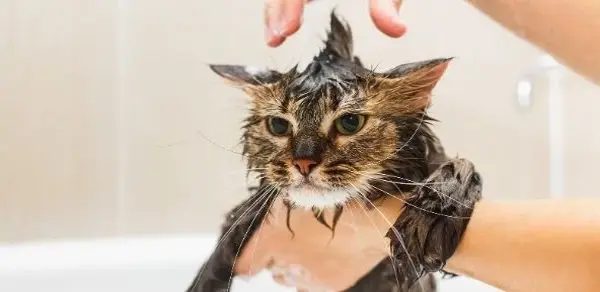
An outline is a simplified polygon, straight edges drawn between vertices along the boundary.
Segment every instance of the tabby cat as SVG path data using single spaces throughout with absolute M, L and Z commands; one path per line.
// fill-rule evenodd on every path
M 332 12 L 329 32 L 324 48 L 301 73 L 296 67 L 283 73 L 272 70 L 232 65 L 210 65 L 213 71 L 244 91 L 251 99 L 251 109 L 243 127 L 243 153 L 247 160 L 248 170 L 259 173 L 260 185 L 253 189 L 249 198 L 229 213 L 223 225 L 219 244 L 188 288 L 188 292 L 229 291 L 234 261 L 239 251 L 257 229 L 275 195 L 283 196 L 289 213 L 295 208 L 308 208 L 313 210 L 316 219 L 333 230 L 346 202 L 359 199 L 369 208 L 371 203 L 393 195 L 407 203 L 388 235 L 392 257 L 384 260 L 346 291 L 383 292 L 395 291 L 426 292 L 436 291 L 435 272 L 442 272 L 446 261 L 453 253 L 467 224 L 474 204 L 481 196 L 481 180 L 472 163 L 464 159 L 448 157 L 430 127 L 434 119 L 427 115 L 432 91 L 444 73 L 451 59 L 443 58 L 405 64 L 383 72 L 367 69 L 354 54 L 351 29 Z M 335 215 L 331 225 L 324 220 L 321 211 L 326 208 L 334 209 Z

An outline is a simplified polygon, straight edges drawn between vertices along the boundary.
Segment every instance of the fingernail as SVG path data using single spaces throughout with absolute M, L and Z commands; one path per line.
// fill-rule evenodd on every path
M 272 29 L 272 33 L 274 37 L 285 37 L 284 34 L 286 23 L 283 21 L 281 21 L 277 23 L 276 24 Z
M 265 29 L 265 38 L 267 43 L 271 46 L 277 46 L 281 44 L 285 39 L 286 37 L 285 33 L 286 23 L 284 22 L 277 22 L 273 25 L 268 25 Z
M 396 37 L 394 38 L 400 37 L 404 35 L 406 31 L 406 26 L 398 15 L 394 14 L 395 15 L 391 15 L 389 21 L 390 19 L 391 25 L 389 30 L 386 34 L 391 37 Z

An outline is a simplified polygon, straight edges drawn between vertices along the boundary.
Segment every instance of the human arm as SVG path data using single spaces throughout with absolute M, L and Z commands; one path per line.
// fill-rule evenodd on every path
M 502 202 L 482 201 L 477 204 L 464 236 L 456 252 L 448 261 L 447 269 L 458 274 L 466 275 L 507 291 L 545 291 L 549 292 L 576 291 L 600 291 L 600 201 L 596 200 L 524 200 L 525 201 Z
M 456 252 L 449 260 L 446 267 L 449 271 L 476 279 L 507 291 L 545 291 L 549 292 L 578 291 L 600 291 L 600 212 L 600 200 L 526 200 L 509 202 L 489 201 L 481 200 L 476 206 L 469 224 Z M 278 262 L 298 264 L 311 273 L 279 280 L 306 285 L 314 284 L 340 289 L 351 285 L 377 262 L 386 256 L 387 247 L 381 236 L 387 225 L 373 210 L 369 217 L 362 215 L 360 210 L 354 209 L 341 219 L 347 224 L 341 225 L 358 224 L 358 228 L 342 228 L 335 232 L 339 240 L 327 245 L 329 237 L 318 224 L 306 224 L 311 220 L 299 220 L 291 225 L 296 231 L 296 240 L 291 240 L 284 224 L 265 224 L 261 229 L 260 243 L 251 243 L 240 259 L 238 271 L 247 275 L 250 269 L 254 273 L 267 266 L 268 258 Z M 396 202 L 389 200 L 380 206 L 388 218 L 398 217 L 393 210 L 400 210 Z M 347 247 L 342 244 L 358 234 L 362 235 L 356 246 Z M 285 222 L 284 212 L 280 212 L 272 222 Z M 356 262 L 349 266 L 349 255 L 359 258 Z M 369 218 L 374 218 L 379 229 L 373 229 Z
M 468 2 L 517 35 L 531 42 L 549 53 L 572 69 L 595 82 L 600 84 L 600 33 L 600 1 L 585 0 L 468 0 Z
M 586 0 L 465 0 L 517 35 L 529 41 L 549 53 L 569 67 L 595 82 L 600 84 L 600 16 L 600 1 Z M 270 46 L 278 46 L 298 30 L 301 24 L 301 18 L 306 0 L 266 0 L 265 11 L 266 39 Z M 369 0 L 369 12 L 373 21 L 378 29 L 390 37 L 401 37 L 407 29 L 396 13 L 403 1 L 397 0 Z

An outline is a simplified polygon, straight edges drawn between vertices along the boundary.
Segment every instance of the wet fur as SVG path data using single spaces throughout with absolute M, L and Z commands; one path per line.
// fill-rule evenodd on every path
M 286 196 L 286 192 L 294 183 L 294 168 L 291 162 L 295 157 L 320 155 L 316 178 L 328 190 L 347 190 L 349 200 L 362 200 L 367 208 L 373 208 L 372 203 L 393 195 L 406 202 L 404 209 L 387 236 L 391 241 L 392 259 L 386 259 L 346 291 L 393 291 L 428 292 L 435 291 L 435 281 L 431 273 L 440 271 L 456 247 L 466 226 L 473 205 L 481 196 L 481 179 L 471 163 L 463 159 L 447 157 L 439 141 L 429 127 L 434 120 L 425 113 L 431 101 L 431 92 L 441 77 L 450 59 L 438 59 L 405 64 L 380 73 L 365 68 L 353 53 L 351 31 L 332 13 L 330 32 L 324 48 L 302 72 L 294 68 L 284 73 L 271 70 L 249 70 L 246 66 L 212 65 L 212 70 L 251 96 L 251 109 L 243 127 L 243 151 L 249 170 L 256 169 L 261 178 L 259 186 L 252 190 L 250 197 L 229 213 L 222 227 L 220 243 L 212 255 L 204 264 L 187 291 L 227 291 L 230 286 L 235 259 L 263 220 L 269 220 L 268 208 L 276 196 Z M 341 136 L 331 129 L 333 121 L 343 113 L 358 113 L 368 116 L 364 127 L 357 135 Z M 267 129 L 265 122 L 268 116 L 284 117 L 291 122 L 294 135 L 289 137 L 274 137 Z M 332 207 L 336 215 L 330 225 L 322 215 L 322 208 L 312 207 L 316 219 L 334 232 L 344 204 L 338 204 Z M 288 220 L 297 204 L 287 197 Z M 413 182 L 426 183 L 419 186 Z

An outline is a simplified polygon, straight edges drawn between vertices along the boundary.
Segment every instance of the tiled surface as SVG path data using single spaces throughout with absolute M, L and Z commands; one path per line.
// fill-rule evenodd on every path
M 229 88 L 207 69 L 206 63 L 213 62 L 271 65 L 284 70 L 318 51 L 328 15 L 327 3 L 318 2 L 308 8 L 303 29 L 280 49 L 269 49 L 263 43 L 261 1 L 232 1 L 181 0 L 175 3 L 154 0 L 84 1 L 0 0 L 0 192 L 0 242 L 47 238 L 156 233 L 215 231 L 222 213 L 245 194 L 243 163 L 237 153 L 238 127 L 244 111 L 244 96 L 235 89 Z M 387 39 L 373 27 L 366 10 L 366 1 L 339 2 L 338 9 L 353 26 L 357 52 L 366 63 L 386 68 L 400 63 L 439 56 L 457 56 L 437 90 L 433 113 L 441 121 L 437 129 L 449 152 L 472 159 L 484 175 L 486 196 L 498 198 L 544 197 L 547 193 L 547 114 L 544 102 L 544 80 L 539 81 L 535 91 L 536 103 L 530 111 L 518 111 L 514 98 L 515 82 L 540 52 L 507 32 L 462 1 L 424 0 L 407 2 L 402 11 L 410 28 L 409 34 L 400 40 Z M 598 89 L 570 74 L 567 89 L 569 103 L 567 107 L 567 190 L 577 195 L 588 195 L 594 190 L 591 186 L 600 138 L 591 125 L 599 122 L 592 113 L 600 99 Z

